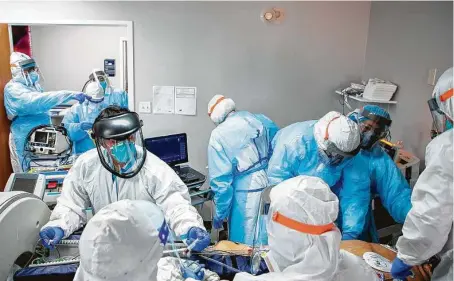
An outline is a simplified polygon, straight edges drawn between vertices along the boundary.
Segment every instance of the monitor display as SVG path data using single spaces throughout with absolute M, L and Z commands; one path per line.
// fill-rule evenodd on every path
M 179 134 L 145 139 L 145 143 L 146 149 L 158 157 L 165 162 L 170 165 L 174 165 L 188 162 L 187 137 L 185 133 Z
M 47 132 L 43 132 L 37 131 L 36 130 L 34 138 L 34 142 L 41 143 L 47 144 L 48 134 Z
M 30 193 L 34 193 L 35 186 L 37 181 L 37 178 L 22 178 L 16 177 L 12 186 L 11 191 L 22 191 Z

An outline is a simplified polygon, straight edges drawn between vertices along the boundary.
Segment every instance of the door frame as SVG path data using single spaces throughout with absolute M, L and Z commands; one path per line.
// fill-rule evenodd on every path
M 134 68 L 134 44 L 133 21 L 122 21 L 100 20 L 39 20 L 35 21 L 31 20 L 17 21 L 10 21 L 6 20 L 0 22 L 3 23 L 8 24 L 10 39 L 11 51 L 12 49 L 12 38 L 11 25 L 27 25 L 25 26 L 34 25 L 72 25 L 95 26 L 119 26 L 126 27 L 127 31 L 126 38 L 129 43 L 127 47 L 127 56 L 128 54 L 127 63 L 128 85 L 128 106 L 131 111 L 134 111 L 135 105 L 134 93 L 135 91 Z M 121 77 L 120 82 L 123 78 Z

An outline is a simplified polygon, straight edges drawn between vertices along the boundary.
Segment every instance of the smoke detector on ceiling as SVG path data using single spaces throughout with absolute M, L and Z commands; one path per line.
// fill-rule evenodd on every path
M 268 9 L 265 9 L 261 14 L 261 18 L 263 22 L 277 24 L 281 23 L 284 19 L 284 10 L 279 8 L 272 8 Z

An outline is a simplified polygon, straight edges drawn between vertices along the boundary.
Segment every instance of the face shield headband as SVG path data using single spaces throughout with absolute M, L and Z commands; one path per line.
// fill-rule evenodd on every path
M 40 71 L 38 65 L 34 59 L 32 58 L 18 62 L 15 66 L 20 68 L 21 74 L 26 83 L 27 86 L 31 86 L 38 85 L 37 83 L 39 80 L 43 80 L 43 76 Z M 39 90 L 41 90 L 41 87 L 39 87 Z
M 435 97 L 429 100 L 428 99 L 428 104 L 433 121 L 433 127 L 431 131 L 431 135 L 432 139 L 449 129 L 452 125 L 452 121 L 440 108 L 438 104 L 437 97 Z M 450 89 L 439 97 L 440 102 L 444 102 L 448 99 L 453 97 L 453 89 Z
M 93 128 L 92 137 L 95 141 L 98 153 L 102 164 L 108 171 L 117 176 L 123 178 L 131 178 L 139 173 L 145 162 L 147 153 L 144 144 L 142 132 L 141 128 L 144 124 L 139 118 L 138 114 L 134 112 L 126 112 L 118 115 L 98 120 L 94 123 Z
M 91 81 L 93 81 L 99 83 L 97 84 L 105 90 L 103 91 L 107 91 L 110 86 L 110 82 L 105 72 L 103 71 L 94 71 L 90 74 L 89 79 Z

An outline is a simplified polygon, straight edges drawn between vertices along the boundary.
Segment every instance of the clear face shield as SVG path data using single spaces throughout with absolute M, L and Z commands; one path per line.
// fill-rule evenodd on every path
M 366 110 L 363 110 L 360 115 L 364 121 L 358 121 L 358 125 L 360 128 L 361 138 L 361 142 L 360 147 L 367 150 L 371 148 L 381 139 L 387 138 L 389 135 L 389 129 L 391 125 L 392 121 L 389 119 L 373 114 Z
M 111 85 L 110 84 L 110 80 L 109 80 L 107 75 L 104 71 L 96 70 L 94 71 L 93 71 L 89 78 L 90 80 L 95 82 L 103 89 L 105 93 L 108 93 L 109 90 Z
M 336 166 L 339 165 L 345 160 L 351 159 L 353 157 L 359 152 L 361 148 L 359 146 L 354 150 L 350 152 L 345 152 L 337 148 L 335 144 L 331 142 L 329 142 L 326 150 L 321 150 L 320 152 L 322 160 L 324 163 L 332 166 Z
M 432 139 L 436 137 L 446 131 L 452 128 L 452 120 L 446 116 L 446 115 L 439 107 L 436 98 L 431 98 L 433 99 L 428 100 L 428 104 L 433 121 L 431 132 L 431 137 Z
M 127 112 L 119 115 L 101 119 L 94 123 L 93 128 L 92 137 L 95 141 L 99 156 L 104 167 L 113 174 L 122 178 L 130 178 L 139 173 L 145 162 L 147 153 L 144 145 L 143 137 L 141 128 L 143 124 L 136 112 Z
M 93 70 L 93 72 L 89 75 L 89 79 L 82 88 L 82 92 L 84 92 L 89 98 L 87 99 L 91 102 L 98 103 L 103 101 L 105 95 L 110 93 L 111 89 L 110 81 L 109 81 L 108 77 L 104 71 L 100 70 Z
M 19 62 L 18 66 L 21 70 L 21 72 L 22 76 L 25 81 L 27 86 L 33 86 L 38 85 L 40 91 L 42 89 L 41 88 L 38 83 L 40 81 L 44 79 L 43 75 L 40 71 L 37 63 L 34 59 L 30 58 Z

